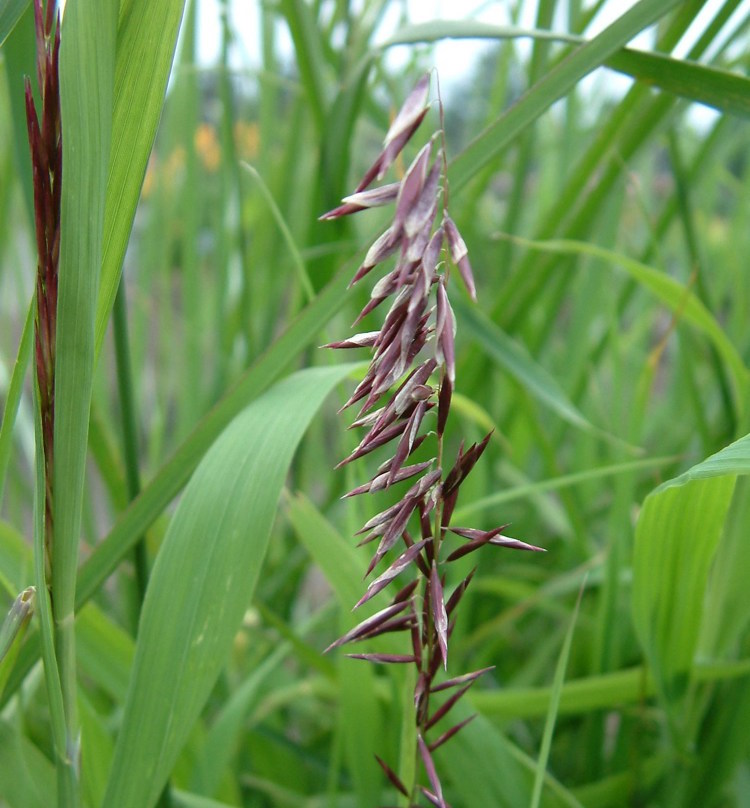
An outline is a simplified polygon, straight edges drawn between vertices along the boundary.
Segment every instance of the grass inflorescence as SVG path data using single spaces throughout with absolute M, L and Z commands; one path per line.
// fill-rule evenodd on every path
M 351 490 L 345 497 L 381 491 L 406 480 L 411 484 L 395 503 L 368 520 L 358 534 L 366 534 L 359 545 L 379 542 L 365 575 L 369 576 L 391 551 L 402 544 L 406 547 L 372 582 L 354 607 L 359 608 L 407 571 L 415 577 L 393 596 L 390 604 L 346 633 L 328 649 L 398 631 L 410 634 L 410 654 L 360 653 L 349 656 L 380 663 L 416 665 L 417 671 L 414 699 L 417 748 L 431 788 L 404 783 L 390 766 L 377 757 L 389 780 L 416 806 L 418 788 L 431 804 L 445 808 L 446 803 L 432 754 L 471 720 L 466 718 L 436 735 L 434 728 L 487 668 L 437 683 L 438 671 L 448 668 L 448 643 L 455 624 L 457 608 L 473 576 L 474 570 L 456 585 L 450 597 L 445 592 L 447 565 L 488 545 L 535 551 L 542 548 L 503 535 L 507 524 L 488 530 L 450 526 L 460 488 L 488 445 L 491 434 L 464 449 L 463 442 L 454 463 L 444 472 L 444 439 L 455 382 L 455 317 L 447 295 L 449 268 L 455 265 L 470 296 L 476 301 L 476 289 L 466 244 L 447 210 L 448 187 L 442 131 L 436 132 L 417 154 L 399 182 L 370 188 L 371 182 L 382 179 L 418 129 L 428 111 L 430 78 L 428 73 L 420 79 L 400 109 L 386 135 L 382 151 L 355 190 L 341 205 L 320 217 L 325 221 L 394 202 L 395 212 L 391 224 L 373 243 L 350 285 L 358 283 L 393 254 L 398 254 L 394 267 L 377 281 L 355 325 L 389 298 L 394 298 L 379 330 L 360 333 L 325 347 L 341 349 L 370 348 L 373 355 L 369 368 L 342 410 L 359 403 L 360 407 L 353 425 L 368 430 L 355 449 L 339 467 L 389 444 L 394 455 L 380 464 L 372 480 Z M 410 464 L 407 460 L 432 436 L 436 454 L 431 460 Z M 466 540 L 457 550 L 443 547 L 449 532 Z M 439 708 L 434 705 L 434 694 L 448 690 L 455 691 Z M 419 523 L 419 539 L 413 538 L 408 527 L 413 519 Z
M 740 808 L 748 788 L 750 610 L 747 601 L 750 447 L 747 240 L 748 15 L 741 0 L 640 0 L 634 3 L 546 0 L 450 9 L 464 18 L 410 24 L 406 6 L 387 0 L 259 3 L 257 42 L 242 4 L 222 2 L 215 27 L 205 0 L 70 0 L 65 4 L 11 0 L 0 5 L 0 606 L 0 804 L 13 808 L 187 806 L 372 808 L 446 803 L 453 807 Z M 517 536 L 547 552 L 497 552 Z M 440 73 L 440 102 L 430 106 L 428 86 Z

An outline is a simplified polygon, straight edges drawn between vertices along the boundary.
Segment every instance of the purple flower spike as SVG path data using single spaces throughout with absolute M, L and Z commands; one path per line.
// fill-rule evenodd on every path
M 444 440 L 456 377 L 455 337 L 456 321 L 448 296 L 447 269 L 442 259 L 444 243 L 472 299 L 477 297 L 466 245 L 447 210 L 447 180 L 440 131 L 418 151 L 400 182 L 368 189 L 373 181 L 381 178 L 419 127 L 428 109 L 429 75 L 422 77 L 400 110 L 386 136 L 383 149 L 353 194 L 344 197 L 341 205 L 320 218 L 331 219 L 395 201 L 395 211 L 389 228 L 372 244 L 350 285 L 358 282 L 398 250 L 396 264 L 381 274 L 356 322 L 374 312 L 386 299 L 391 303 L 378 331 L 364 332 L 326 346 L 334 348 L 371 348 L 371 364 L 342 410 L 359 401 L 360 408 L 350 428 L 363 428 L 366 433 L 357 447 L 339 466 L 390 445 L 391 456 L 380 463 L 368 481 L 351 489 L 344 497 L 387 491 L 392 485 L 417 478 L 400 497 L 367 521 L 357 535 L 364 535 L 359 546 L 378 541 L 364 578 L 392 555 L 353 608 L 361 606 L 388 588 L 391 582 L 410 571 L 411 579 L 385 608 L 330 645 L 331 649 L 350 642 L 367 642 L 386 633 L 406 633 L 403 653 L 366 652 L 348 656 L 383 664 L 412 664 L 417 668 L 413 696 L 418 751 L 429 788 L 416 778 L 405 784 L 381 759 L 377 760 L 394 788 L 415 803 L 419 793 L 436 808 L 448 808 L 431 753 L 459 732 L 472 718 L 460 721 L 436 737 L 427 737 L 487 668 L 437 682 L 440 667 L 447 668 L 449 642 L 456 623 L 456 610 L 474 574 L 474 570 L 456 586 L 446 600 L 444 565 L 488 545 L 535 551 L 542 549 L 502 534 L 506 525 L 489 530 L 449 526 L 461 485 L 488 446 L 490 435 L 466 448 L 462 440 L 455 463 L 446 474 L 435 466 L 445 454 Z M 406 462 L 425 442 L 438 444 L 430 460 Z M 450 531 L 466 540 L 452 552 L 445 546 Z M 418 517 L 420 537 L 416 542 L 409 533 L 410 522 Z M 433 695 L 449 689 L 451 693 L 437 707 Z M 437 425 L 426 415 L 437 407 Z
M 405 602 L 393 604 L 378 612 L 362 622 L 333 643 L 326 649 L 325 653 L 363 635 L 373 630 L 384 622 L 405 609 L 409 605 L 408 601 Z
M 350 658 L 370 661 L 383 664 L 406 664 L 413 663 L 416 658 L 412 655 L 406 655 L 379 653 L 361 653 L 357 654 L 347 654 L 346 656 Z

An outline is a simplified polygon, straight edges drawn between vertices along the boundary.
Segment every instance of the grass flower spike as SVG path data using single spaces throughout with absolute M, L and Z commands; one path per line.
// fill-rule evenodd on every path
M 37 115 L 29 77 L 25 82 L 25 103 L 33 176 L 35 227 L 38 256 L 36 283 L 35 360 L 41 415 L 46 485 L 45 531 L 46 561 L 49 567 L 53 532 L 52 479 L 53 460 L 55 368 L 58 276 L 60 249 L 62 150 L 58 60 L 60 47 L 60 27 L 54 2 L 49 2 L 45 12 L 38 0 L 33 4 L 36 37 L 38 86 L 41 94 L 41 114 Z
M 359 607 L 410 570 L 414 576 L 387 606 L 334 642 L 327 650 L 392 632 L 409 633 L 411 654 L 356 653 L 349 656 L 381 663 L 410 663 L 418 668 L 414 696 L 417 750 L 428 785 L 403 783 L 394 770 L 377 758 L 390 782 L 416 807 L 421 794 L 431 806 L 447 807 L 432 753 L 468 723 L 464 720 L 435 735 L 435 728 L 460 698 L 488 668 L 438 682 L 439 670 L 447 668 L 456 608 L 472 577 L 473 572 L 446 595 L 446 565 L 487 545 L 534 551 L 542 549 L 502 534 L 507 524 L 488 531 L 449 525 L 461 485 L 488 445 L 489 436 L 465 449 L 462 445 L 452 466 L 444 470 L 444 439 L 455 381 L 455 317 L 447 294 L 450 265 L 455 266 L 471 298 L 476 300 L 476 290 L 466 245 L 447 210 L 447 180 L 443 132 L 438 130 L 419 151 L 399 182 L 371 188 L 373 181 L 380 180 L 416 132 L 428 112 L 429 73 L 420 79 L 389 128 L 382 151 L 352 194 L 320 219 L 333 219 L 394 202 L 393 222 L 375 241 L 352 279 L 352 286 L 395 254 L 395 265 L 375 283 L 355 325 L 388 300 L 391 304 L 378 331 L 368 331 L 326 346 L 339 349 L 367 348 L 373 353 L 369 369 L 342 409 L 360 406 L 353 425 L 367 430 L 354 451 L 338 465 L 343 465 L 390 444 L 392 456 L 380 465 L 370 480 L 348 492 L 347 497 L 380 491 L 407 480 L 410 484 L 396 503 L 369 519 L 359 532 L 362 544 L 376 545 L 366 575 L 370 576 L 382 562 L 386 565 L 354 607 Z M 408 462 L 428 439 L 436 444 L 432 460 Z M 449 532 L 465 541 L 459 547 L 446 547 Z M 446 700 L 436 706 L 434 694 L 454 690 Z M 412 535 L 412 523 L 418 526 L 418 538 Z

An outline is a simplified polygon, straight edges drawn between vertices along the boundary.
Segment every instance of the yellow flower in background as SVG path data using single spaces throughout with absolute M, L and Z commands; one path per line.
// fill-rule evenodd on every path
M 256 158 L 259 150 L 260 140 L 259 129 L 257 123 L 238 121 L 234 127 L 234 134 L 235 142 L 238 154 L 241 159 L 248 160 Z
M 142 188 L 142 196 L 145 200 L 150 196 L 154 189 L 155 183 L 157 182 L 158 164 L 156 153 L 153 151 L 149 158 Z
M 181 183 L 184 177 L 184 171 L 186 159 L 186 151 L 183 145 L 177 145 L 169 155 L 163 170 L 164 174 L 164 180 L 169 190 L 173 190 L 177 185 Z
M 206 170 L 212 173 L 218 169 L 221 161 L 221 150 L 216 133 L 215 127 L 208 123 L 200 123 L 196 130 L 194 138 L 194 147 Z

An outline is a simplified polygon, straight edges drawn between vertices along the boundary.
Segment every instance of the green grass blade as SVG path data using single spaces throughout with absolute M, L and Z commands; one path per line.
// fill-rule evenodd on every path
M 659 54 L 627 49 L 615 55 L 607 62 L 614 69 L 632 75 L 650 85 L 726 113 L 746 117 L 750 115 L 750 79 L 729 71 L 689 61 L 675 59 Z
M 536 767 L 530 808 L 539 808 L 552 741 L 553 734 L 558 712 L 561 692 L 564 682 L 575 627 L 586 582 L 584 578 L 563 644 L 556 668 L 550 696 L 549 706 L 545 722 L 541 747 Z
M 0 626 L 0 694 L 2 693 L 16 659 L 29 623 L 33 614 L 35 598 L 35 587 L 28 587 L 17 596 L 3 622 Z
M 242 163 L 242 168 L 254 179 L 267 203 L 291 255 L 299 283 L 309 302 L 314 299 L 315 293 L 302 256 L 291 232 L 270 190 L 260 174 L 255 167 L 247 163 Z
M 280 9 L 286 20 L 294 44 L 296 60 L 306 95 L 318 133 L 322 136 L 324 130 L 326 99 L 325 75 L 326 65 L 319 28 L 310 4 L 301 0 L 281 0 Z
M 513 106 L 478 136 L 451 164 L 451 189 L 456 191 L 467 183 L 528 125 L 535 120 L 556 101 L 563 97 L 585 76 L 603 63 L 638 33 L 655 22 L 672 9 L 678 6 L 682 0 L 641 0 L 593 39 L 578 48 L 550 71 Z
M 350 364 L 338 367 L 301 371 L 281 382 L 241 413 L 220 436 L 196 470 L 171 523 L 155 563 L 143 607 L 132 677 L 104 803 L 126 808 L 144 808 L 154 804 L 219 673 L 257 581 L 283 483 L 296 446 L 325 396 L 351 369 Z
M 147 0 L 122 0 L 117 38 L 112 125 L 112 139 L 109 166 L 101 275 L 96 314 L 96 337 L 97 355 L 101 348 L 119 283 L 121 268 L 133 221 L 143 179 L 159 121 L 185 0 L 164 0 L 158 3 Z
M 0 506 L 2 506 L 5 483 L 12 450 L 14 424 L 22 396 L 25 376 L 31 355 L 35 304 L 33 300 L 29 307 L 19 345 L 17 357 L 14 366 L 4 406 L 2 422 L 0 429 Z
M 63 161 L 66 177 L 62 184 L 60 254 L 56 341 L 53 496 L 54 530 L 51 546 L 51 585 L 56 647 L 66 719 L 67 738 L 66 751 L 77 769 L 79 737 L 73 617 L 75 596 L 94 363 L 94 318 L 102 248 L 102 232 L 112 116 L 112 101 L 117 3 L 92 0 L 73 4 L 64 16 L 60 55 L 60 99 L 63 124 Z
M 458 320 L 458 330 L 467 333 L 478 342 L 490 358 L 510 373 L 528 393 L 567 422 L 586 432 L 597 434 L 601 431 L 592 425 L 571 401 L 553 377 L 537 363 L 522 344 L 505 333 L 475 306 L 471 306 L 457 296 L 453 303 Z
M 642 666 L 567 681 L 563 686 L 560 695 L 558 715 L 580 715 L 599 710 L 613 709 L 639 703 L 657 694 L 654 679 Z M 521 719 L 542 717 L 548 712 L 553 690 L 549 686 L 478 691 L 472 695 L 472 703 L 485 715 L 498 720 Z M 743 678 L 750 673 L 750 659 L 740 661 L 694 666 L 693 675 L 696 682 L 710 682 Z
M 469 516 L 503 503 L 531 497 L 538 494 L 622 474 L 661 468 L 678 460 L 678 456 L 667 456 L 619 463 L 569 474 L 550 479 L 527 483 L 503 490 L 476 500 L 456 509 L 454 516 L 457 522 L 465 522 Z
M 4 720 L 0 720 L 0 795 L 10 808 L 50 808 L 56 804 L 55 791 L 55 776 L 53 767 L 43 753 L 14 727 Z
M 687 687 L 689 674 L 700 634 L 704 599 L 710 570 L 726 519 L 737 476 L 750 473 L 750 434 L 731 444 L 674 479 L 664 483 L 646 498 L 636 529 L 633 568 L 633 613 L 636 627 L 662 697 L 671 708 L 674 721 Z
M 77 602 L 80 607 L 114 570 L 119 562 L 185 484 L 208 448 L 226 426 L 245 406 L 285 373 L 343 303 L 346 293 L 345 283 L 338 276 L 299 316 L 288 329 L 253 365 L 227 394 L 200 422 L 120 518 L 108 536 L 100 543 L 81 569 Z
M 745 412 L 750 379 L 747 368 L 741 356 L 713 315 L 690 289 L 664 273 L 622 254 L 588 243 L 571 240 L 553 240 L 542 242 L 513 238 L 513 241 L 535 250 L 566 255 L 585 255 L 601 259 L 624 270 L 646 290 L 670 308 L 676 318 L 683 319 L 705 334 L 711 341 L 731 373 L 738 412 Z
M 659 89 L 728 113 L 746 117 L 750 114 L 750 79 L 737 73 L 687 60 L 676 59 L 657 52 L 649 52 L 623 47 L 602 61 L 602 65 Z M 377 47 L 381 50 L 400 45 L 440 41 L 446 39 L 511 39 L 528 38 L 538 41 L 561 42 L 582 45 L 589 41 L 583 37 L 541 29 L 526 29 L 513 26 L 498 26 L 471 20 L 436 20 L 403 27 L 393 36 Z
M 6 38 L 10 35 L 26 9 L 30 5 L 30 0 L 0 0 L 0 48 L 4 43 Z
M 746 436 L 673 479 L 663 484 L 647 497 L 637 523 L 634 556 L 633 611 L 636 628 L 653 671 L 660 695 L 671 710 L 673 725 L 683 717 L 680 712 L 701 628 L 704 600 L 710 569 L 722 532 L 734 489 L 737 475 L 750 473 L 750 436 Z
M 671 487 L 682 486 L 693 481 L 707 480 L 715 477 L 727 475 L 745 475 L 750 473 L 750 435 L 746 435 L 697 464 L 678 476 L 663 483 L 654 493 L 659 493 Z

